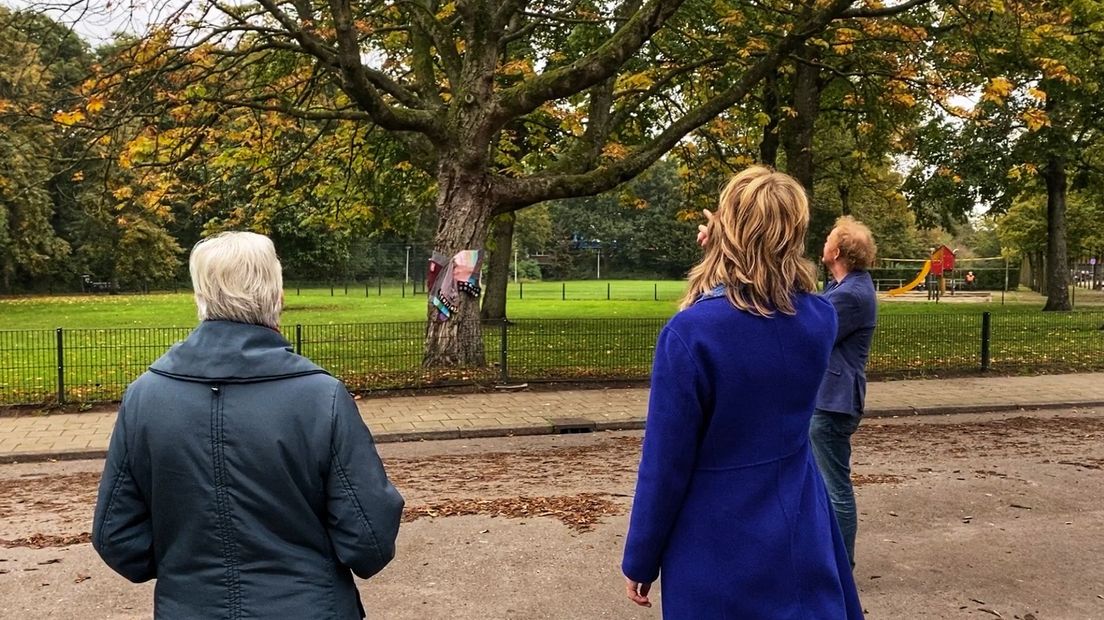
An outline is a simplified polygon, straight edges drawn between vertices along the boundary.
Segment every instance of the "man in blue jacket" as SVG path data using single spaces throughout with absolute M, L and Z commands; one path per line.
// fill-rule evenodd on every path
M 365 616 L 353 575 L 366 579 L 384 568 L 393 557 L 404 501 L 388 480 L 370 434 L 345 386 L 309 360 L 294 353 L 277 329 L 282 302 L 281 267 L 270 239 L 253 233 L 224 233 L 198 243 L 191 255 L 190 268 L 201 325 L 158 360 L 126 390 L 110 443 L 94 517 L 92 544 L 109 567 L 134 583 L 156 579 L 153 615 L 157 618 L 299 618 L 350 620 Z
M 815 458 L 825 480 L 852 566 L 857 525 L 856 505 L 851 480 L 851 436 L 857 429 L 862 419 L 866 389 L 865 371 L 876 323 L 877 305 L 876 291 L 870 275 L 866 270 L 872 265 L 876 254 L 876 246 L 870 231 L 865 225 L 848 216 L 839 219 L 824 245 L 822 260 L 832 278 L 823 295 L 835 307 L 838 317 L 838 329 L 828 368 L 818 392 L 816 410 L 810 426 L 810 437 Z

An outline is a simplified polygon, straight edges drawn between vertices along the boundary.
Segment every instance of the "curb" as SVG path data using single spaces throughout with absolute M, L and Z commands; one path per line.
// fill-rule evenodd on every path
M 461 427 L 450 429 L 420 431 L 382 432 L 373 435 L 377 444 L 464 439 L 513 437 L 559 434 L 553 423 L 543 424 L 483 427 Z M 1044 403 L 1012 403 L 996 405 L 974 405 L 886 408 L 867 411 L 864 418 L 886 418 L 979 413 L 1000 413 L 1019 410 L 1023 411 L 1104 407 L 1104 401 L 1068 401 Z M 106 449 L 0 454 L 0 465 L 7 464 L 78 460 L 101 459 L 106 456 Z M 631 418 L 626 420 L 593 422 L 593 431 L 631 431 L 644 430 L 645 418 Z
M 1010 411 L 1025 410 L 1070 409 L 1104 407 L 1104 401 L 1067 401 L 1063 402 L 1033 403 L 1007 403 L 996 405 L 972 405 L 888 408 L 871 410 L 865 413 L 864 418 L 877 418 L 960 414 L 979 413 L 1001 413 Z

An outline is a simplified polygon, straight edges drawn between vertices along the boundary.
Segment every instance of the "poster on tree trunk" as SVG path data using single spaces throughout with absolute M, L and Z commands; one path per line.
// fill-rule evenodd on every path
M 481 294 L 480 276 L 483 256 L 483 250 L 464 250 L 459 252 L 449 260 L 444 255 L 435 253 L 430 260 L 427 276 L 427 286 L 432 304 L 437 311 L 437 321 L 446 321 L 459 311 L 460 305 L 463 301 L 462 296 L 466 296 L 477 300 Z

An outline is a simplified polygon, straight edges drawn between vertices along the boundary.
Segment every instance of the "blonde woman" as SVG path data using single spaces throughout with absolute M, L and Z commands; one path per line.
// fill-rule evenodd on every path
M 643 452 L 622 567 L 630 600 L 651 607 L 650 586 L 662 573 L 663 616 L 670 618 L 826 618 L 851 620 L 863 618 L 846 551 L 809 444 L 808 428 L 836 332 L 837 316 L 831 304 L 815 295 L 814 266 L 802 256 L 810 212 L 804 192 L 794 178 L 756 166 L 734 177 L 721 193 L 718 209 L 708 225 L 704 259 L 690 272 L 689 289 L 679 313 L 664 328 L 657 343 Z

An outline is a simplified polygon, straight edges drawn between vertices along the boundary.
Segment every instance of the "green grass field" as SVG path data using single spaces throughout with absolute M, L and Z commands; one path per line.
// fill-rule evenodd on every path
M 44 403 L 58 398 L 58 327 L 63 328 L 63 388 L 66 401 L 85 402 L 117 399 L 126 385 L 171 344 L 183 338 L 197 321 L 190 293 L 173 294 L 33 297 L 0 299 L 0 404 Z M 992 312 L 991 367 L 998 372 L 1049 372 L 1104 369 L 1104 296 L 1078 293 L 1079 312 L 1042 314 L 1043 299 L 1034 293 L 1007 294 L 1005 303 L 982 303 L 881 302 L 880 318 L 869 367 L 874 376 L 929 376 L 975 371 L 980 367 L 981 313 Z M 642 379 L 648 376 L 656 333 L 675 311 L 684 286 L 683 282 L 593 282 L 529 283 L 510 289 L 506 363 L 510 380 Z M 425 296 L 402 295 L 401 288 L 365 289 L 289 289 L 283 323 L 285 336 L 305 354 L 358 390 L 391 388 L 455 382 L 488 382 L 501 377 L 502 333 L 496 325 L 483 330 L 489 368 L 426 373 L 420 366 L 424 330 Z
M 182 294 L 37 296 L 17 298 L 0 298 L 0 330 L 37 329 L 90 329 L 136 327 L 192 327 L 197 321 L 191 294 Z M 669 318 L 674 312 L 686 285 L 680 281 L 647 282 L 643 281 L 576 281 L 567 283 L 545 282 L 511 284 L 508 293 L 508 316 L 513 319 L 615 318 Z M 302 289 L 288 288 L 283 323 L 311 325 L 419 321 L 425 317 L 426 300 L 424 295 L 414 295 L 408 287 L 405 299 L 399 286 L 384 287 L 381 295 L 373 284 L 366 292 L 362 285 L 354 285 L 347 289 L 339 286 L 332 291 L 320 288 Z M 993 303 L 884 302 L 879 309 L 882 316 L 912 314 L 979 314 L 983 312 L 1037 312 L 1043 305 L 1044 299 L 1034 292 L 1008 293 L 1005 305 L 999 303 L 1000 295 L 996 292 Z M 1078 295 L 1079 307 L 1104 309 L 1104 294 L 1080 291 Z

